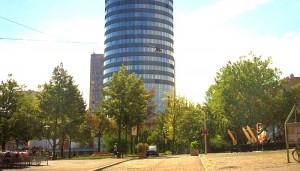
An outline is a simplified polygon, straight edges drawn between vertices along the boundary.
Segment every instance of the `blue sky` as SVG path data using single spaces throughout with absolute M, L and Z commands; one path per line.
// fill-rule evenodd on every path
M 216 72 L 229 61 L 236 61 L 238 57 L 247 54 L 251 51 L 255 54 L 267 57 L 272 56 L 274 66 L 279 68 L 283 72 L 282 77 L 288 76 L 292 73 L 299 77 L 300 71 L 300 1 L 296 0 L 283 1 L 277 0 L 174 0 L 174 30 L 176 70 L 176 79 L 177 93 L 195 102 L 203 102 L 205 93 L 213 82 Z M 8 38 L 42 40 L 38 41 L 14 40 L 0 39 L 0 80 L 7 80 L 7 74 L 12 73 L 14 78 L 21 84 L 25 84 L 29 89 L 37 89 L 37 86 L 49 81 L 53 70 L 61 61 L 75 80 L 87 101 L 89 90 L 89 65 L 91 53 L 103 53 L 104 31 L 104 0 L 0 0 L 0 38 Z M 36 31 L 23 27 L 6 19 L 11 20 L 30 27 L 39 31 Z M 60 43 L 56 41 L 69 41 L 81 43 Z

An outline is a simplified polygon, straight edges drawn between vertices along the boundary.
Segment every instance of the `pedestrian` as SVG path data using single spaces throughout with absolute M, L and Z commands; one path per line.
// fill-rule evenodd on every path
M 73 157 L 77 157 L 77 155 L 74 149 L 73 151 Z
M 117 154 L 118 148 L 117 147 L 117 143 L 115 143 L 114 148 L 114 156 L 118 155 Z

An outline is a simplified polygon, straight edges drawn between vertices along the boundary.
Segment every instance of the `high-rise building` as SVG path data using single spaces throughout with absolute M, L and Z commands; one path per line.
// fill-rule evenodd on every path
M 100 92 L 102 87 L 103 87 L 103 71 L 104 59 L 104 55 L 102 54 L 91 54 L 90 67 L 90 82 L 89 107 L 92 111 L 93 112 L 97 111 L 99 108 L 99 103 L 102 97 Z
M 113 73 L 119 71 L 122 65 L 126 66 L 128 72 L 131 73 L 135 72 L 137 76 L 143 78 L 145 85 L 148 90 L 154 87 L 156 95 L 154 99 L 157 104 L 157 112 L 163 111 L 166 106 L 166 102 L 162 99 L 166 97 L 166 92 L 173 93 L 175 90 L 175 61 L 173 55 L 173 0 L 105 0 L 105 46 L 104 61 L 104 84 L 111 79 Z

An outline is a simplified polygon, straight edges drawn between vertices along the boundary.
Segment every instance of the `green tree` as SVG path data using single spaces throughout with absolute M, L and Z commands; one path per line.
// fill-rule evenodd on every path
M 72 75 L 71 77 L 64 68 L 62 62 L 60 65 L 54 68 L 50 81 L 41 86 L 41 93 L 39 94 L 40 102 L 40 106 L 42 114 L 41 116 L 43 119 L 43 123 L 50 126 L 49 130 L 51 138 L 53 142 L 52 146 L 53 148 L 53 155 L 55 160 L 55 150 L 57 146 L 57 139 L 60 139 L 61 151 L 63 151 L 63 144 L 65 139 L 67 138 L 70 140 L 75 137 L 79 133 L 80 127 L 84 121 L 85 111 L 85 105 L 82 94 L 79 90 L 77 85 L 75 85 Z M 60 154 L 63 155 L 63 153 Z
M 89 140 L 89 141 L 93 140 L 93 137 L 98 137 L 98 152 L 101 151 L 100 146 L 100 141 L 103 134 L 106 134 L 110 127 L 110 123 L 109 120 L 103 110 L 100 110 L 96 113 L 91 113 L 91 111 L 89 109 L 86 113 L 85 122 L 85 128 L 86 133 L 82 134 L 84 135 L 82 140 Z
M 155 112 L 157 105 L 153 99 L 155 96 L 155 92 L 154 88 L 151 88 L 147 93 L 147 106 L 146 117 L 148 118 L 148 122 L 147 125 L 143 122 L 139 122 L 141 123 L 134 125 L 133 123 L 132 126 L 133 126 L 137 129 L 136 131 L 137 135 L 135 136 L 132 135 L 131 138 L 131 153 L 133 153 L 134 147 L 133 141 L 134 139 L 132 138 L 136 138 L 134 142 L 143 141 L 145 142 L 146 140 L 148 143 L 148 139 L 152 139 L 153 140 L 152 142 L 156 144 L 157 144 L 158 140 L 158 137 L 152 134 L 156 132 L 156 128 L 148 125 L 152 125 L 156 123 L 157 123 L 157 115 Z M 151 135 L 155 138 L 149 138 L 149 137 Z M 142 119 L 144 118 L 139 118 Z
M 117 134 L 119 143 L 121 142 L 121 138 L 122 130 L 126 131 L 122 133 L 124 133 L 126 142 L 127 142 L 127 136 L 129 133 L 132 126 L 138 125 L 142 123 L 146 119 L 147 113 L 147 106 L 148 102 L 147 93 L 142 78 L 137 78 L 136 73 L 128 74 L 124 65 L 119 72 L 113 74 L 111 81 L 108 82 L 106 86 L 102 91 L 102 94 L 104 98 L 101 104 L 100 109 L 105 113 L 114 119 L 115 119 L 118 126 L 118 130 Z M 125 148 L 127 148 L 127 144 L 126 144 Z
M 278 115 L 280 108 L 283 97 L 283 89 L 281 85 L 280 77 L 281 71 L 277 68 L 271 67 L 271 56 L 264 61 L 261 56 L 257 56 L 249 52 L 248 60 L 246 55 L 241 57 L 236 63 L 228 62 L 225 67 L 222 67 L 215 77 L 215 83 L 211 86 L 206 94 L 206 99 L 208 107 L 208 119 L 210 134 L 216 137 L 219 136 L 223 137 L 228 134 L 226 128 L 232 129 L 236 132 L 238 140 L 241 144 L 244 140 L 244 136 L 241 129 L 247 125 L 254 127 L 255 124 L 259 122 L 265 125 L 274 124 L 274 121 Z
M 6 82 L 2 81 L 1 80 L 0 89 L 0 141 L 3 152 L 5 149 L 5 144 L 9 141 L 14 140 L 13 133 L 14 135 L 14 129 L 11 125 L 11 119 L 15 112 L 17 112 L 19 99 L 21 95 L 21 86 L 13 79 L 11 74 L 10 74 L 7 81 Z
M 203 115 L 204 117 L 204 113 L 202 110 L 200 105 L 196 105 L 192 102 L 188 102 L 186 108 L 185 106 L 185 110 L 181 113 L 182 115 L 178 127 L 178 135 L 179 139 L 178 140 L 181 145 L 181 151 L 185 149 L 189 146 L 191 142 L 196 141 L 200 142 L 200 141 L 202 137 L 202 132 L 204 128 L 203 125 L 204 120 Z
M 179 126 L 181 119 L 183 115 L 182 115 L 184 111 L 183 109 L 186 105 L 186 100 L 185 98 L 176 96 L 172 94 L 168 94 L 167 97 L 168 105 L 166 111 L 160 114 L 160 118 L 159 119 L 163 128 L 161 128 L 169 131 L 169 135 L 164 138 L 171 139 L 171 143 L 172 154 L 175 154 L 177 150 L 176 149 L 176 143 L 178 138 L 177 133 L 179 130 Z
M 36 95 L 37 93 L 31 90 L 27 90 L 29 91 L 23 91 L 19 93 L 23 94 L 20 96 L 17 110 L 13 115 L 11 119 L 11 125 L 13 129 L 13 136 L 16 140 L 20 140 L 27 141 L 37 138 L 38 139 L 43 138 L 46 136 L 42 134 L 41 135 L 40 130 L 44 128 L 40 121 L 39 114 L 39 102 Z
M 200 142 L 202 136 L 203 124 L 204 119 L 203 118 L 203 112 L 201 107 L 199 104 L 197 105 L 189 101 L 185 97 L 168 95 L 167 102 L 168 100 L 168 106 L 165 112 L 161 113 L 158 117 L 158 127 L 154 128 L 149 138 L 150 141 L 161 141 L 159 146 L 164 146 L 166 150 L 171 149 L 173 154 L 178 153 L 188 153 L 189 151 L 191 142 L 196 141 Z
M 147 108 L 147 115 L 151 115 L 155 114 L 155 110 L 157 106 L 157 105 L 153 99 L 155 96 L 155 90 L 156 89 L 152 88 L 148 91 L 147 96 L 147 101 L 148 101 L 147 105 L 148 103 Z
M 295 104 L 299 106 L 300 102 L 300 84 L 295 84 L 297 85 L 293 86 L 289 89 L 284 89 L 286 90 L 282 93 L 285 93 L 285 98 L 286 96 L 289 102 L 289 104 Z M 284 78 L 283 83 L 283 85 L 286 81 Z

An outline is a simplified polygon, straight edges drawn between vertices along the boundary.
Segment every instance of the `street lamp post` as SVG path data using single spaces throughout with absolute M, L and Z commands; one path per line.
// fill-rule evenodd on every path
M 164 145 L 164 154 L 166 151 L 166 147 L 165 149 L 166 144 L 166 140 L 165 129 L 167 128 L 163 127 L 163 131 Z
M 166 151 L 166 146 L 167 140 L 166 138 L 168 131 L 169 130 L 164 127 L 163 128 L 163 132 L 164 144 L 164 154 Z
M 204 110 L 204 131 L 203 129 L 204 138 L 205 152 L 206 155 L 207 153 L 207 132 L 208 134 L 207 129 L 206 121 L 207 107 L 205 112 Z
M 46 142 L 47 156 L 47 166 L 48 164 L 48 158 L 49 154 L 48 145 L 48 141 L 47 143 L 48 139 L 48 136 L 46 136 Z M 48 128 L 51 126 L 48 125 L 46 125 L 44 126 L 46 130 L 46 135 L 48 132 Z

